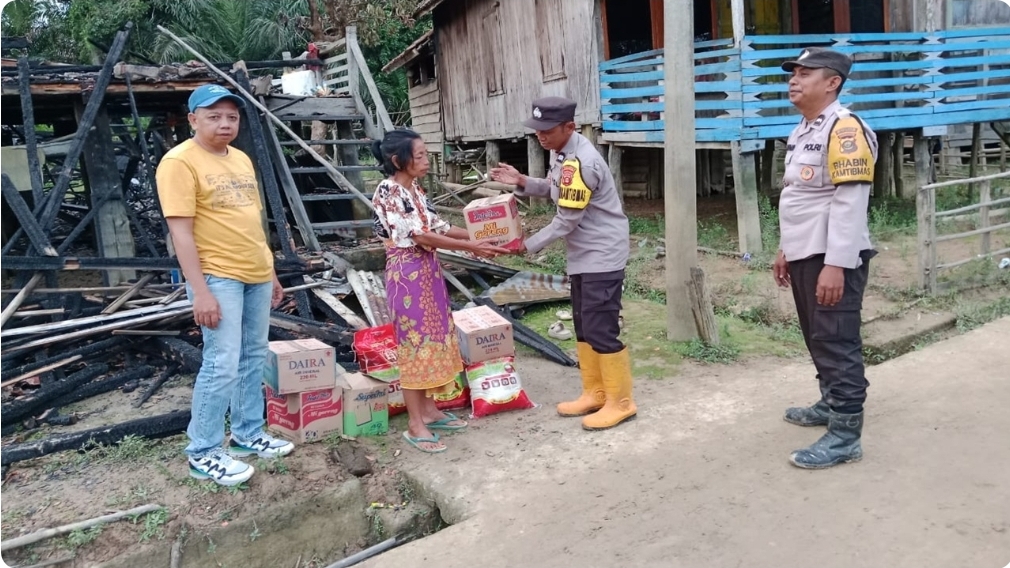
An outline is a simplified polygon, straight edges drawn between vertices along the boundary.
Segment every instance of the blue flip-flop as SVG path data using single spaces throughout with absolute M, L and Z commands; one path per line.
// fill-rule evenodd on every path
M 439 437 L 437 433 L 434 433 L 430 438 L 414 437 L 410 436 L 409 431 L 404 431 L 403 434 L 404 439 L 411 445 L 420 451 L 427 453 L 440 453 L 446 451 L 447 447 L 443 446 L 437 449 L 426 449 L 420 446 L 421 443 L 439 443 Z
M 452 413 L 445 412 L 445 418 L 425 425 L 431 430 L 458 431 L 466 428 L 468 424 L 460 419 Z M 456 421 L 464 422 L 460 425 L 452 425 L 449 423 Z

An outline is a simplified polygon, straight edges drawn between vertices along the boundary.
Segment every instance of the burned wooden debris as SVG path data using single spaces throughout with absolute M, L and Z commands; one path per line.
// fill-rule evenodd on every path
M 160 210 L 155 178 L 156 166 L 167 150 L 188 138 L 186 99 L 196 87 L 223 79 L 249 100 L 235 145 L 252 157 L 261 177 L 265 226 L 277 252 L 275 268 L 286 291 L 286 302 L 271 313 L 271 340 L 317 338 L 333 346 L 337 361 L 350 372 L 359 369 L 352 348 L 355 331 L 389 322 L 382 245 L 372 237 L 370 212 L 352 208 L 355 200 L 370 207 L 370 187 L 380 179 L 376 166 L 359 163 L 359 154 L 391 125 L 380 98 L 353 92 L 340 58 L 157 66 L 123 61 L 132 26 L 128 25 L 116 35 L 102 66 L 59 66 L 19 58 L 17 66 L 0 68 L 3 114 L 3 175 L 2 314 L 0 318 L 3 466 L 56 451 L 79 450 L 89 443 L 116 444 L 125 436 L 163 437 L 183 432 L 190 418 L 187 410 L 67 433 L 67 427 L 89 427 L 90 417 L 75 410 L 75 406 L 93 396 L 116 391 L 131 394 L 129 405 L 142 409 L 179 374 L 197 374 L 202 361 L 200 336 Z M 464 300 L 494 307 L 514 323 L 517 340 L 562 365 L 573 365 L 571 358 L 539 334 L 516 322 L 507 306 L 501 309 L 491 298 L 518 305 L 497 292 L 524 288 L 524 282 L 548 282 L 533 301 L 552 301 L 566 297 L 564 282 L 557 276 L 537 277 L 459 253 L 439 252 L 446 278 Z M 297 66 L 321 66 L 333 89 L 327 97 L 279 95 L 270 73 Z M 439 204 L 502 191 L 486 183 L 448 187 Z M 315 125 L 328 125 L 335 138 L 318 138 Z M 23 440 L 41 431 L 48 437 L 27 443 Z

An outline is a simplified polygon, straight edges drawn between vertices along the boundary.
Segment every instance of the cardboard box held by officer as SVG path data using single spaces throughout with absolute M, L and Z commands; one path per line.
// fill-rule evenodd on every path
M 523 230 L 516 199 L 513 194 L 509 193 L 493 197 L 481 198 L 469 203 L 463 210 L 467 230 L 471 240 L 483 241 L 512 250 L 518 249 L 523 239 Z

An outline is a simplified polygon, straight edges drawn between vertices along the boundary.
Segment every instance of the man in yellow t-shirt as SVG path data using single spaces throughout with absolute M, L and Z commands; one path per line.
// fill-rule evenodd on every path
M 195 90 L 189 98 L 189 120 L 195 136 L 166 153 L 157 170 L 158 193 L 178 260 L 187 281 L 187 292 L 193 305 L 194 319 L 203 332 L 203 362 L 194 387 L 191 421 L 187 431 L 190 441 L 186 449 L 191 476 L 229 486 L 247 481 L 255 471 L 250 465 L 232 458 L 255 455 L 267 459 L 290 454 L 294 444 L 273 437 L 263 431 L 264 400 L 260 389 L 268 347 L 269 311 L 283 299 L 283 290 L 274 272 L 273 259 L 261 222 L 262 210 L 254 167 L 248 155 L 228 145 L 237 137 L 243 100 L 219 85 L 205 85 Z M 224 448 L 225 416 L 230 406 L 231 435 L 226 452 Z

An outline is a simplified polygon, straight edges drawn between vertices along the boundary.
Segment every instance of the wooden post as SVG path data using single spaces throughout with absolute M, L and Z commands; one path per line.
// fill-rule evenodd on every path
M 988 204 L 991 199 L 991 182 L 988 180 L 979 182 L 980 193 L 979 202 L 982 206 L 979 210 L 979 230 L 990 227 L 989 209 Z M 990 251 L 990 235 L 992 234 L 987 232 L 980 235 L 980 253 L 983 255 L 988 255 Z
M 663 151 L 649 148 L 648 150 L 648 168 L 647 191 L 647 199 L 652 200 L 661 199 L 663 194 L 662 182 L 663 166 Z
M 543 148 L 535 135 L 529 135 L 526 137 L 527 147 L 527 171 L 529 176 L 533 178 L 542 179 L 546 178 L 547 173 L 545 156 Z M 532 198 L 531 202 L 545 202 L 545 198 Z
M 616 144 L 610 144 L 608 162 L 615 184 L 622 205 L 624 202 L 623 175 L 622 164 L 623 149 Z
M 706 285 L 704 273 L 701 268 L 695 267 L 690 270 L 691 277 L 686 283 L 691 303 L 692 311 L 697 329 L 700 337 L 704 342 L 710 345 L 720 345 L 719 331 L 708 289 Z
M 345 29 L 345 45 L 344 50 L 347 55 L 348 83 L 348 87 L 354 97 L 360 98 L 359 83 L 359 71 L 356 60 L 352 55 L 350 45 L 352 42 L 357 43 L 357 33 L 356 26 L 347 26 Z
M 696 153 L 696 194 L 705 197 L 709 196 L 712 192 L 711 169 L 710 163 L 712 152 L 711 150 L 698 150 Z
M 267 137 L 267 144 L 273 152 L 273 167 L 284 192 L 302 238 L 303 244 L 311 251 L 317 251 L 321 249 L 309 216 L 301 199 L 301 195 L 289 169 L 284 153 L 272 124 L 264 119 L 263 130 Z M 261 202 L 266 202 L 263 193 L 263 187 L 260 183 Z M 271 172 L 263 171 L 262 175 L 271 175 Z
M 485 157 L 487 170 L 498 166 L 501 159 L 500 145 L 497 141 L 489 140 L 486 143 L 486 150 Z
M 745 19 L 744 0 L 730 0 L 730 5 L 734 43 L 735 47 L 739 47 L 742 40 L 745 34 Z
M 969 170 L 968 178 L 974 178 L 978 176 L 978 172 L 979 156 L 981 144 L 981 123 L 975 122 L 972 126 L 972 135 L 970 151 Z M 974 196 L 976 184 L 972 183 L 968 183 L 969 195 Z
M 91 205 L 99 209 L 94 221 L 97 247 L 100 256 L 111 258 L 135 257 L 135 246 L 122 192 L 122 183 L 116 162 L 115 151 L 109 117 L 104 106 L 99 108 L 90 133 L 82 150 L 83 163 L 86 172 L 85 183 L 90 192 Z M 107 270 L 102 272 L 105 285 L 112 285 L 133 280 L 137 274 L 132 270 Z M 80 121 L 84 112 L 84 103 L 75 101 L 75 114 Z
M 694 76 L 693 3 L 664 0 L 664 87 L 665 109 L 664 148 L 664 200 L 667 252 L 665 265 L 667 288 L 667 338 L 673 341 L 685 341 L 698 337 L 686 283 L 691 278 L 691 269 L 697 266 L 697 239 L 695 121 L 695 104 L 694 83 L 682 79 Z
M 892 153 L 890 150 L 892 146 L 892 133 L 882 133 L 879 139 L 877 163 L 874 170 L 873 193 L 873 197 L 880 199 L 888 198 L 894 196 L 894 188 L 891 182 L 893 178 Z
M 592 124 L 583 124 L 580 129 L 580 133 L 591 142 L 600 154 L 603 155 L 603 149 L 599 143 L 597 139 L 596 132 Z
M 918 245 L 919 283 L 920 287 L 931 294 L 935 292 L 936 282 L 936 262 L 935 239 L 936 235 L 935 220 L 935 189 L 921 189 L 930 183 L 930 175 L 932 164 L 929 146 L 929 140 L 920 133 L 915 133 L 913 151 L 915 161 L 916 183 L 916 200 Z
M 335 153 L 339 160 L 340 165 L 347 166 L 355 166 L 359 165 L 358 154 L 358 147 L 354 145 L 343 144 L 335 146 L 337 149 Z M 338 121 L 334 129 L 335 139 L 342 140 L 350 140 L 354 139 L 354 134 L 350 122 L 346 121 Z M 364 191 L 362 173 L 358 171 L 347 171 L 344 175 L 351 184 Z
M 911 197 L 906 191 L 903 176 L 904 150 L 904 134 L 899 131 L 894 134 L 893 144 L 891 148 L 892 154 L 894 193 L 898 198 L 906 199 Z
M 753 155 L 741 153 L 740 142 L 732 142 L 732 159 L 739 245 L 739 252 L 753 254 L 761 252 L 762 248 L 756 172 Z
M 776 172 L 775 163 L 775 139 L 766 140 L 765 148 L 761 152 L 761 179 L 760 190 L 768 195 L 774 194 L 775 184 Z

